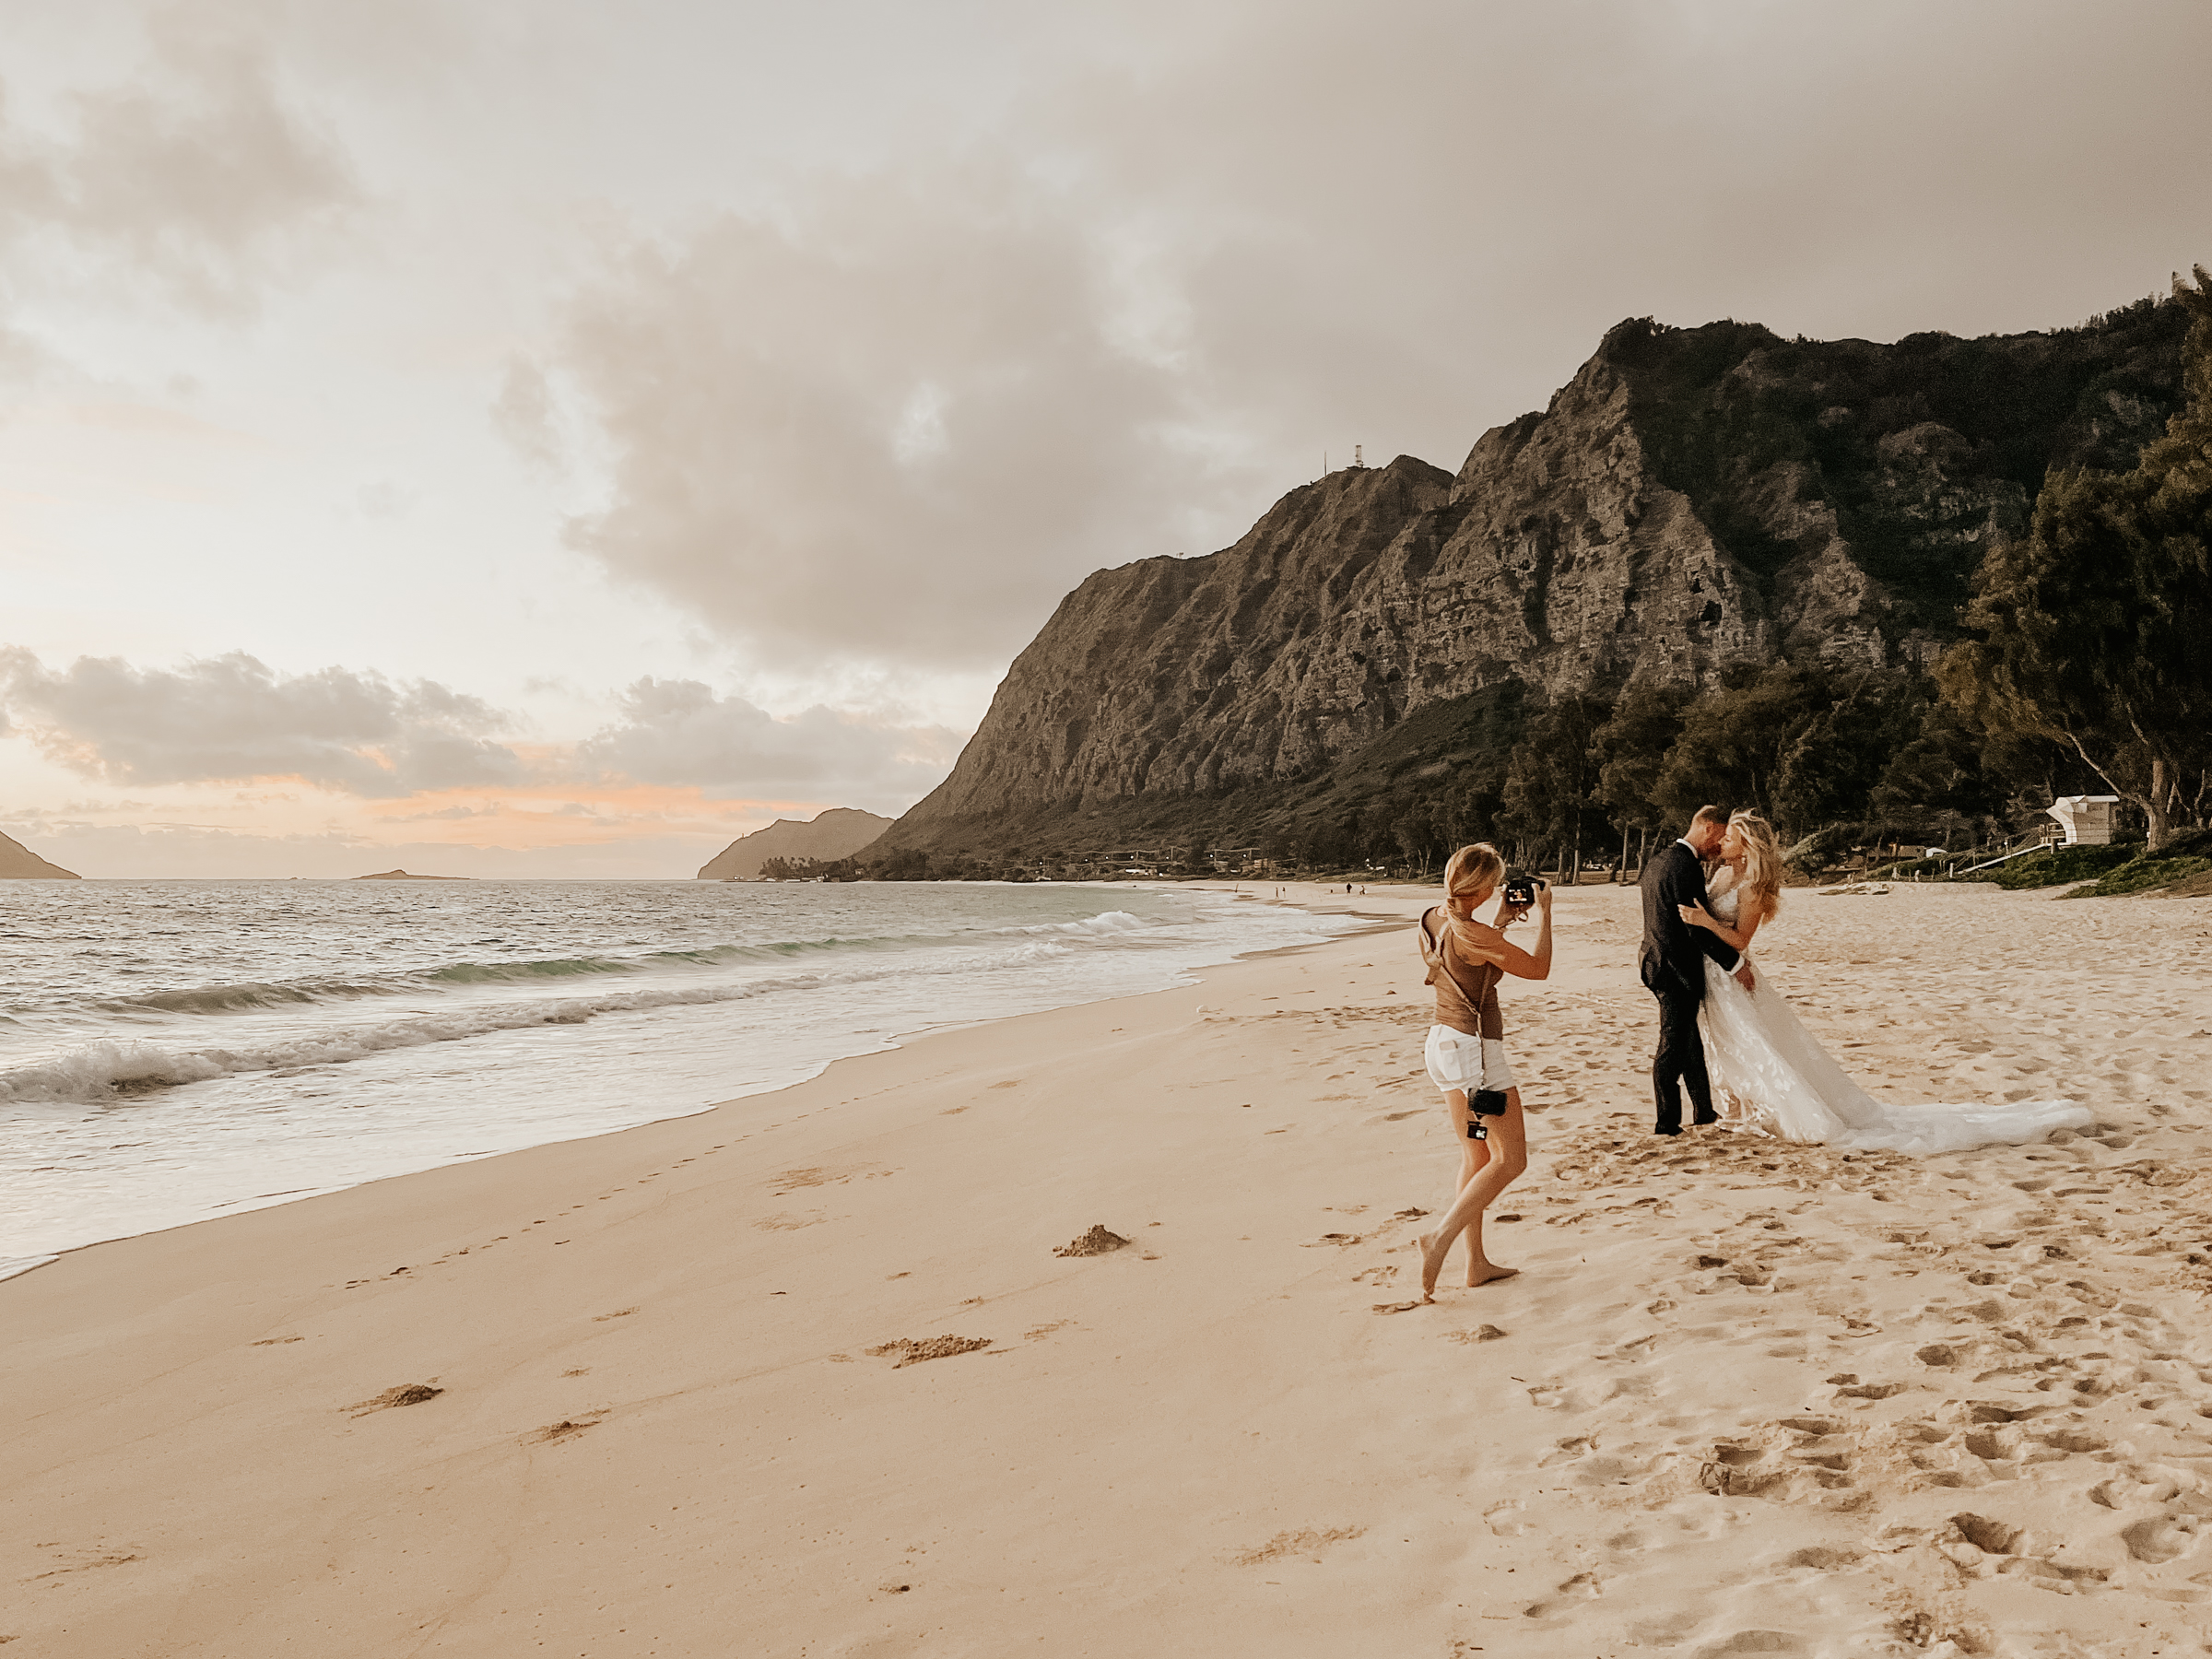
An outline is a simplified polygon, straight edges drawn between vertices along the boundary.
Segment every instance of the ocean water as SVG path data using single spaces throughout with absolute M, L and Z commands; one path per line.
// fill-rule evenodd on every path
M 108 882 L 0 884 L 0 1277 L 77 1246 L 265 1206 L 383 1177 L 684 1114 L 811 1077 L 837 1058 L 891 1046 L 904 1034 L 1187 983 L 1190 968 L 1334 935 L 1352 924 L 1210 890 L 1097 885 L 884 884 L 824 885 L 676 882 Z

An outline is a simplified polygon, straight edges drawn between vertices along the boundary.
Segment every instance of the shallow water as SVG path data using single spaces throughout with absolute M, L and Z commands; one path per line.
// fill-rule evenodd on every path
M 95 882 L 0 885 L 0 1269 L 59 1251 L 477 1157 L 621 1128 L 783 1087 L 912 1032 L 1185 983 L 1188 968 L 1332 935 L 1348 924 L 1207 891 L 1098 885 L 731 884 L 691 882 Z

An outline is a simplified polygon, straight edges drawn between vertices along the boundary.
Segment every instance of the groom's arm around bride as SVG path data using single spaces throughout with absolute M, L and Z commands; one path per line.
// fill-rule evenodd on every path
M 1640 878 L 1643 915 L 1643 932 L 1639 965 L 1643 983 L 1655 994 L 1672 988 L 1701 1001 L 1704 983 L 1701 958 L 1710 956 L 1725 972 L 1736 969 L 1740 953 L 1709 930 L 1691 926 L 1681 921 L 1679 906 L 1703 906 L 1707 898 L 1704 865 L 1725 832 L 1725 817 L 1716 808 L 1701 808 L 1687 834 L 1648 863 Z

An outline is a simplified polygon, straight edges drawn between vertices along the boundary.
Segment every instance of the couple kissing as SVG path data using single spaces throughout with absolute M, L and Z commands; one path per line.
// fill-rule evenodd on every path
M 1659 1039 L 1652 1070 L 1657 1135 L 1682 1134 L 1682 1093 L 1688 1092 L 1694 1124 L 1765 1133 L 1786 1140 L 1924 1154 L 2034 1140 L 2056 1127 L 2086 1127 L 2093 1119 L 2088 1110 L 2061 1099 L 1993 1104 L 1891 1105 L 1878 1100 L 1858 1086 L 1801 1022 L 1771 971 L 1751 962 L 1752 941 L 1781 912 L 1782 859 L 1774 831 L 1756 811 L 1704 806 L 1695 814 L 1686 833 L 1649 864 L 1641 876 L 1643 924 L 1639 974 L 1660 1006 Z

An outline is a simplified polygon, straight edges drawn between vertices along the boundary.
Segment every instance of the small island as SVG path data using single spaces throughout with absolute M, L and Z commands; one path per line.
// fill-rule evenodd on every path
M 412 874 L 400 867 L 389 871 L 367 874 L 352 878 L 359 880 L 391 880 L 451 881 L 474 879 L 470 877 Z

